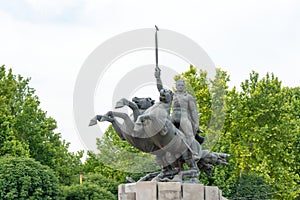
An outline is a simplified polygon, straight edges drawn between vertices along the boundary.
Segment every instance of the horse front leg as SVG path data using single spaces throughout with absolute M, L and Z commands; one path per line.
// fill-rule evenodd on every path
M 118 122 L 117 120 L 113 120 L 112 125 L 114 129 L 117 134 L 122 140 L 126 140 L 124 136 L 124 130 L 123 132 L 124 128 L 123 125 Z
M 97 124 L 97 121 L 101 122 L 106 121 L 111 122 L 111 123 L 115 120 L 112 118 L 107 117 L 109 116 L 101 115 L 97 115 L 91 119 L 89 125 L 89 126 L 93 126 Z
M 123 140 L 125 140 L 123 133 L 124 128 L 122 127 L 122 123 L 121 125 L 117 120 L 116 121 L 112 115 L 110 115 L 110 116 L 106 114 L 107 115 L 97 115 L 93 118 L 90 121 L 89 126 L 92 126 L 97 124 L 97 121 L 101 122 L 106 121 L 110 122 L 112 125 L 118 136 Z
M 124 125 L 122 126 L 119 125 L 121 124 L 116 121 L 118 120 L 114 120 L 114 124 L 115 123 L 121 127 L 122 128 L 122 132 L 125 133 L 129 134 L 130 136 L 130 132 L 133 132 L 134 124 L 132 120 L 130 118 L 126 113 L 117 112 L 113 111 L 109 111 L 105 116 L 112 117 L 118 117 L 124 120 Z
M 136 121 L 139 115 L 141 115 L 140 111 L 137 105 L 136 104 L 136 103 L 130 101 L 125 98 L 123 98 L 119 100 L 116 104 L 115 108 L 120 108 L 126 106 L 130 107 L 132 109 L 134 118 L 134 121 Z

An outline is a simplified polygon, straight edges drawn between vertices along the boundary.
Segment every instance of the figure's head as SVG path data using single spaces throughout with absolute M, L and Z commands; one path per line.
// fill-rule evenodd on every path
M 136 103 L 139 109 L 143 109 L 144 110 L 152 106 L 153 104 L 154 106 L 155 100 L 153 100 L 149 97 L 147 98 L 143 98 L 135 97 L 131 100 L 135 103 Z
M 160 92 L 160 101 L 164 103 L 171 103 L 173 99 L 173 92 L 171 90 L 165 89 L 161 89 Z
M 183 80 L 177 80 L 176 83 L 176 90 L 179 92 L 184 92 L 185 90 L 185 81 Z

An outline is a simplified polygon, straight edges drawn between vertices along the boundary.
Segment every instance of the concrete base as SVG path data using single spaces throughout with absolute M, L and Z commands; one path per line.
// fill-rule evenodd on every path
M 123 184 L 119 185 L 118 196 L 118 200 L 226 200 L 226 198 L 222 197 L 222 192 L 217 187 L 209 186 L 205 186 L 201 184 L 194 184 L 175 182 L 140 182 L 136 183 Z

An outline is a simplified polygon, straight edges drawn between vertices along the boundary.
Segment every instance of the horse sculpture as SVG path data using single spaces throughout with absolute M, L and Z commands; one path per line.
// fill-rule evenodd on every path
M 125 98 L 117 102 L 116 108 L 128 106 L 133 110 L 134 119 L 133 120 L 125 113 L 110 111 L 104 115 L 97 115 L 91 120 L 90 125 L 95 125 L 99 121 L 106 121 L 111 122 L 113 127 L 120 138 L 127 141 L 132 145 L 142 151 L 155 155 L 157 164 L 161 167 L 161 173 L 156 173 L 150 174 L 140 179 L 140 181 L 149 180 L 153 179 L 159 181 L 181 181 L 188 179 L 192 182 L 198 182 L 199 170 L 204 172 L 210 176 L 213 165 L 218 164 L 227 165 L 226 158 L 230 155 L 221 153 L 214 153 L 207 150 L 202 150 L 200 145 L 196 139 L 192 141 L 197 147 L 197 151 L 193 150 L 189 147 L 192 145 L 187 142 L 183 133 L 175 127 L 170 118 L 170 103 L 172 100 L 172 92 L 168 90 L 164 89 L 160 91 L 160 101 L 154 104 L 154 101 L 149 98 L 134 98 L 132 103 Z M 121 118 L 124 120 L 123 124 L 119 123 L 115 118 Z M 185 162 L 189 169 L 184 171 L 183 165 Z

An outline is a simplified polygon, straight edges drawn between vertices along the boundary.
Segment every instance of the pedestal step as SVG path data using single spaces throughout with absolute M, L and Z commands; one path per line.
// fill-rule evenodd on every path
M 228 200 L 222 196 L 222 191 L 218 187 L 210 186 L 205 186 L 201 184 L 194 184 L 175 182 L 140 182 L 136 183 L 132 183 L 124 184 L 119 185 L 118 192 L 119 193 L 118 198 L 120 200 Z

